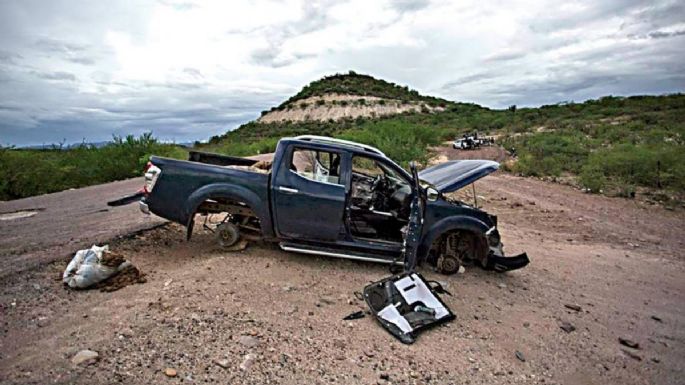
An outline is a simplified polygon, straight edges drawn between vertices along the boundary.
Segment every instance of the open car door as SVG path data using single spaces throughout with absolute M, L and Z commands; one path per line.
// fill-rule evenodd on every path
M 417 257 L 417 250 L 422 228 L 425 203 L 423 191 L 420 186 L 415 164 L 410 164 L 413 180 L 413 194 L 409 221 L 405 233 L 403 252 L 404 262 L 404 272 L 373 283 L 364 288 L 363 295 L 366 302 L 375 318 L 386 330 L 405 344 L 414 343 L 418 331 L 455 319 L 454 315 L 438 296 L 438 292 L 447 293 L 438 283 L 435 288 L 419 274 L 415 272 Z

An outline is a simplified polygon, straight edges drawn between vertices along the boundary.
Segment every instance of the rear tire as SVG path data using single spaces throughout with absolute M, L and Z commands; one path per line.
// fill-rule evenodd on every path
M 233 246 L 238 242 L 240 238 L 240 234 L 238 226 L 230 222 L 225 222 L 216 227 L 216 232 L 218 241 L 221 247 L 226 248 Z

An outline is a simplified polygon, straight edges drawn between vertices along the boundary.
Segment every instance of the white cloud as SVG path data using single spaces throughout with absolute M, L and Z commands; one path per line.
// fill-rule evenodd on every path
M 71 141 L 107 139 L 111 133 L 138 133 L 152 128 L 163 139 L 189 140 L 203 139 L 239 125 L 292 94 L 307 83 L 329 73 L 353 70 L 407 85 L 429 94 L 502 108 L 510 104 L 532 105 L 618 94 L 681 92 L 685 86 L 682 46 L 685 42 L 685 5 L 677 1 L 652 2 L 604 0 L 494 2 L 434 0 L 412 1 L 194 1 L 100 2 L 46 1 L 0 2 L 0 142 L 22 144 L 58 141 L 64 138 Z

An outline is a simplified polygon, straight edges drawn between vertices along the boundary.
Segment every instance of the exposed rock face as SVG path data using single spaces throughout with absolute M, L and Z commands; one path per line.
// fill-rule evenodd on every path
M 315 96 L 289 103 L 282 109 L 276 109 L 265 114 L 256 121 L 263 123 L 269 123 L 283 121 L 320 121 L 337 120 L 345 118 L 370 117 L 398 114 L 406 112 L 422 112 L 443 111 L 442 107 L 434 107 L 424 103 L 415 101 L 404 101 L 392 99 L 387 99 L 371 96 L 336 94 L 327 94 L 322 96 Z

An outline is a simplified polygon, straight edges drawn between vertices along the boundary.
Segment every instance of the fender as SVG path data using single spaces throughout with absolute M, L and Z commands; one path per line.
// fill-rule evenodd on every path
M 183 207 L 183 215 L 187 218 L 186 222 L 188 229 L 188 240 L 192 233 L 192 226 L 195 213 L 200 204 L 209 198 L 226 198 L 238 201 L 245 202 L 253 210 L 260 220 L 260 225 L 262 233 L 265 237 L 273 237 L 271 219 L 269 213 L 268 203 L 262 201 L 259 196 L 252 191 L 244 187 L 233 184 L 223 183 L 214 183 L 202 187 L 194 191 L 188 198 Z
M 485 232 L 489 229 L 488 225 L 481 221 L 475 218 L 467 216 L 452 216 L 443 219 L 433 224 L 430 229 L 424 232 L 424 235 L 418 248 L 418 255 L 420 260 L 424 260 L 427 256 L 434 241 L 442 234 L 448 231 L 455 230 L 467 230 L 484 237 Z M 486 241 L 484 245 L 488 245 Z

